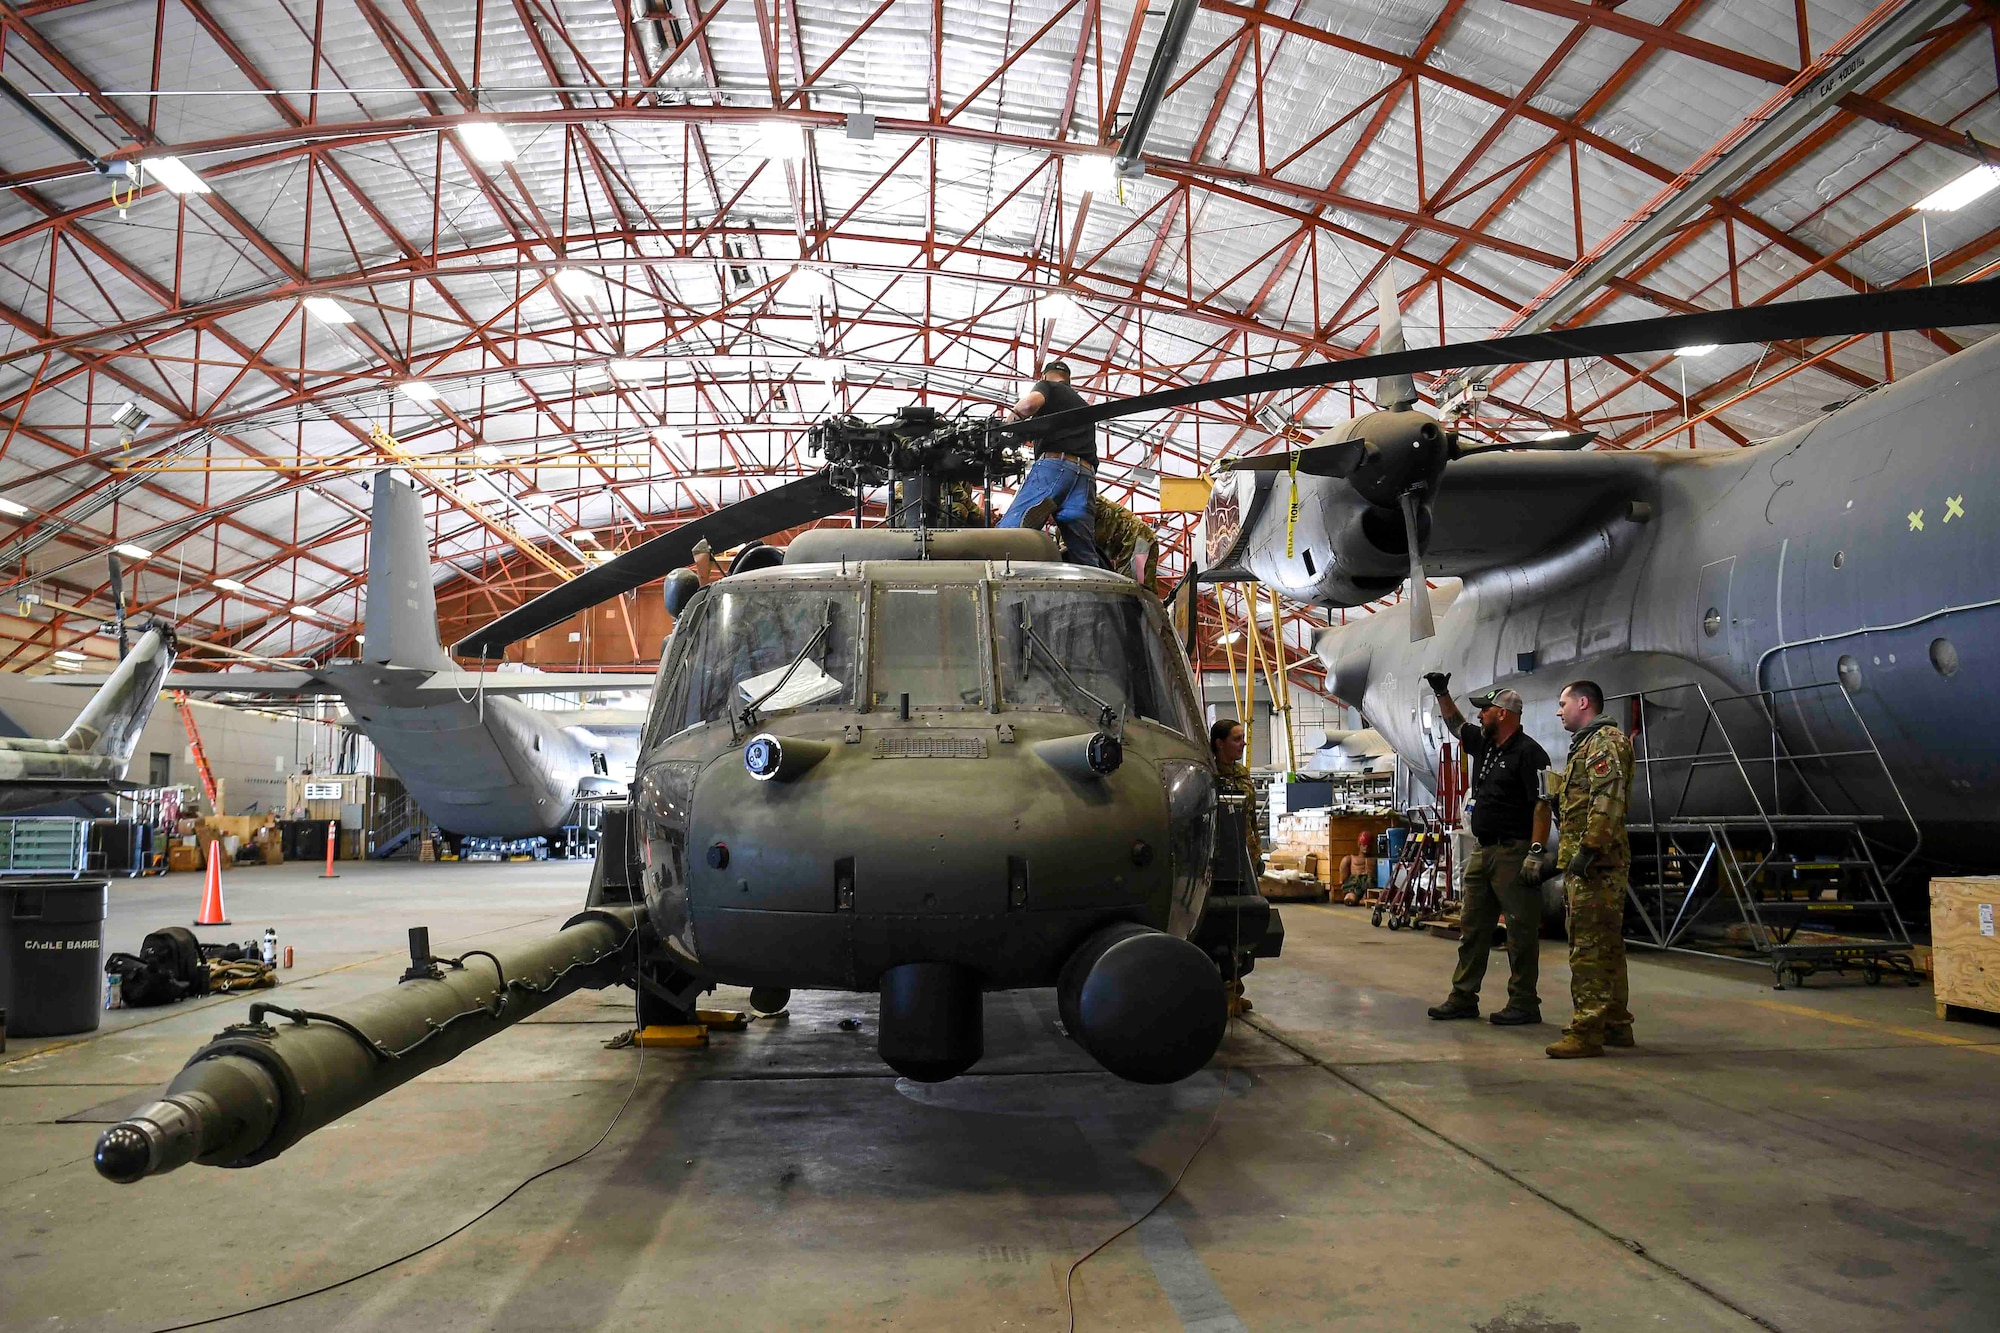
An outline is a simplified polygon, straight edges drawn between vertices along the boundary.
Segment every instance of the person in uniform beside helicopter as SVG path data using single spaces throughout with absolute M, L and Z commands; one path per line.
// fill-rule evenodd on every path
M 1264 873 L 1263 847 L 1258 832 L 1257 798 L 1254 784 L 1245 759 L 1247 732 L 1241 723 L 1233 719 L 1221 719 L 1211 725 L 1209 739 L 1217 770 L 1216 786 L 1218 795 L 1235 795 L 1243 797 L 1243 827 L 1247 867 L 1251 873 L 1251 893 Z M 1228 983 L 1229 1009 L 1233 1017 L 1254 1007 L 1244 994 L 1241 978 L 1230 978 Z
M 1091 502 L 1095 544 L 1107 568 L 1130 577 L 1149 591 L 1156 591 L 1159 549 L 1156 533 L 1127 508 L 1101 494 L 1096 494 Z
M 1035 460 L 998 527 L 1029 527 L 1039 530 L 1053 518 L 1061 535 L 1065 562 L 1104 568 L 1095 542 L 1091 503 L 1095 495 L 1096 442 L 1093 426 L 1075 426 L 1055 432 L 1035 442 Z M 1088 404 L 1070 384 L 1070 368 L 1059 359 L 1046 364 L 1040 378 L 1010 411 L 1014 420 L 1083 409 Z
M 1623 928 L 1630 860 L 1626 816 L 1635 769 L 1633 747 L 1625 735 L 1603 711 L 1603 694 L 1597 683 L 1581 679 L 1565 687 L 1556 703 L 1560 721 L 1572 738 L 1557 797 L 1572 977 L 1573 1019 L 1562 1038 L 1545 1051 L 1552 1058 L 1601 1057 L 1605 1046 L 1634 1047 Z

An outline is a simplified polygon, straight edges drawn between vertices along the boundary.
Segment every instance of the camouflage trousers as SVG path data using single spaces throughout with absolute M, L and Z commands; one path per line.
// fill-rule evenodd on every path
M 1623 924 L 1629 872 L 1627 867 L 1600 867 L 1586 876 L 1566 876 L 1567 916 L 1574 1016 L 1565 1032 L 1593 1044 L 1601 1044 L 1607 1029 L 1629 1029 L 1634 1021 L 1628 1007 L 1629 994 Z

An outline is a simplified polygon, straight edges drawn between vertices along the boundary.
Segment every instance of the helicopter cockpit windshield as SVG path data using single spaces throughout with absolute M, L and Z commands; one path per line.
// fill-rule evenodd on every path
M 1002 699 L 1011 708 L 1062 709 L 1099 722 L 1099 710 L 1106 707 L 1123 716 L 1149 719 L 1190 736 L 1198 731 L 1189 703 L 1169 667 L 1165 639 L 1148 620 L 1141 602 L 1129 594 L 1081 592 L 1071 588 L 997 591 L 994 604 L 994 628 L 999 650 Z

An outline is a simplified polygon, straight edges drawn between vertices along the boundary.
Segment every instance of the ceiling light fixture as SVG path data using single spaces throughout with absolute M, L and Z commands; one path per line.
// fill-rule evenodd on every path
M 1957 211 L 2000 186 L 2000 167 L 1989 164 L 1976 167 L 1919 201 L 1913 206 L 1916 210 L 1942 212 Z
M 494 446 L 484 444 L 475 446 L 472 451 L 475 458 L 481 462 L 490 463 L 496 463 L 501 461 L 503 457 L 501 450 Z
M 213 190 L 201 177 L 177 157 L 162 157 L 141 159 L 139 164 L 143 172 L 174 195 L 207 194 Z
M 799 162 L 806 156 L 807 142 L 804 130 L 799 124 L 783 121 L 760 122 L 755 143 L 756 151 L 766 159 Z
M 1682 347 L 1675 349 L 1675 356 L 1686 358 L 1701 358 L 1717 350 L 1720 344 L 1700 344 Z
M 114 552 L 125 557 L 130 560 L 143 562 L 151 558 L 153 553 L 150 549 L 131 543 L 120 543 L 113 547 Z
M 528 507 L 547 507 L 552 504 L 551 497 L 539 490 L 531 489 L 522 493 L 517 498 L 519 504 Z
M 564 294 L 576 300 L 587 300 L 595 297 L 600 286 L 596 277 L 583 269 L 567 267 L 556 271 L 553 279 L 555 286 Z
M 1078 187 L 1087 193 L 1107 193 L 1113 190 L 1118 182 L 1117 164 L 1109 154 L 1083 154 L 1074 159 L 1074 168 Z
M 501 126 L 490 122 L 469 122 L 457 126 L 461 141 L 476 160 L 487 163 L 498 163 L 512 161 L 517 157 L 517 149 Z
M 335 299 L 326 297 L 306 297 L 301 303 L 306 311 L 323 323 L 331 326 L 350 324 L 354 322 L 354 316 Z
M 666 449 L 676 449 L 685 445 L 687 437 L 677 428 L 670 425 L 664 425 L 654 430 L 653 437 L 657 444 Z
M 63 649 L 55 651 L 54 656 L 63 660 L 79 662 L 86 660 L 86 655 L 76 650 Z
M 585 528 L 571 529 L 566 535 L 572 541 L 596 544 L 596 539 L 592 530 Z
M 25 517 L 29 512 L 26 507 L 8 499 L 0 498 L 0 513 L 12 517 Z
M 214 587 L 231 592 L 242 593 L 247 591 L 246 585 L 232 578 L 224 577 L 218 577 L 212 581 Z
M 293 605 L 288 609 L 293 616 L 305 619 L 316 619 L 319 613 L 313 608 L 302 605 Z
M 1042 317 L 1047 320 L 1054 320 L 1058 322 L 1068 322 L 1082 315 L 1082 307 L 1073 295 L 1063 291 L 1056 291 L 1044 295 L 1042 306 Z
M 411 400 L 418 403 L 430 403 L 438 400 L 442 393 L 434 386 L 422 379 L 414 379 L 402 382 L 399 386 L 402 393 Z
M 609 371 L 612 376 L 623 381 L 641 381 L 660 377 L 664 372 L 664 367 L 661 362 L 634 358 L 621 358 L 609 362 Z

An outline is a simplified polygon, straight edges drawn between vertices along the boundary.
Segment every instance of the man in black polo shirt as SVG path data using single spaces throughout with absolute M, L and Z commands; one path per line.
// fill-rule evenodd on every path
M 1448 694 L 1449 674 L 1431 673 L 1424 677 L 1436 694 L 1440 716 L 1456 732 L 1474 769 L 1466 811 L 1477 845 L 1464 868 L 1460 948 L 1448 998 L 1427 1011 L 1433 1019 L 1475 1018 L 1496 922 L 1504 917 L 1510 968 L 1507 1005 L 1489 1018 L 1496 1025 L 1539 1024 L 1538 949 L 1542 907 L 1540 889 L 1552 812 L 1542 793 L 1542 773 L 1550 764 L 1548 754 L 1521 728 L 1522 699 L 1513 689 L 1489 690 L 1470 699 L 1479 712 L 1479 725 L 1468 724 Z
M 1062 536 L 1066 562 L 1104 568 L 1094 537 L 1095 518 L 1091 508 L 1097 459 L 1094 428 L 1086 425 L 1058 430 L 1036 442 L 1036 458 L 999 527 L 1029 527 L 1039 530 L 1053 517 Z M 1071 411 L 1088 405 L 1070 384 L 1069 366 L 1058 360 L 1044 366 L 1041 377 L 1011 411 L 1016 420 Z

